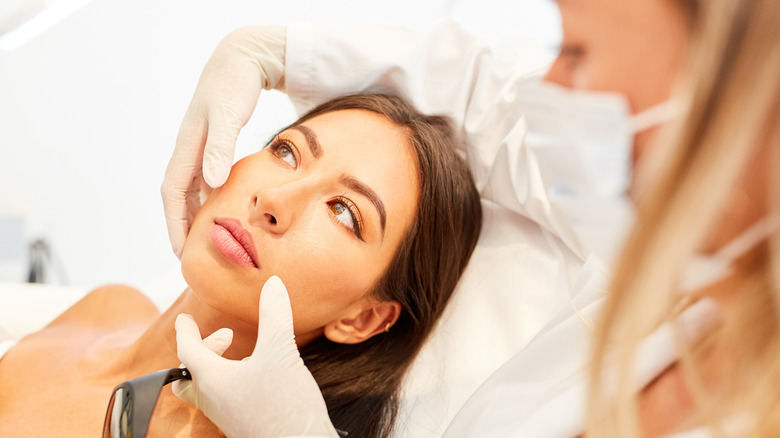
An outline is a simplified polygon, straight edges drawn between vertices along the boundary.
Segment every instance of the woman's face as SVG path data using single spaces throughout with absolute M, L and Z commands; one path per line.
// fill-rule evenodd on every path
M 234 165 L 226 184 L 214 191 L 195 218 L 183 251 L 182 270 L 186 280 L 196 295 L 208 305 L 253 325 L 257 323 L 257 305 L 262 285 L 272 275 L 278 275 L 288 288 L 294 317 L 296 337 L 300 344 L 319 336 L 327 323 L 350 315 L 370 305 L 373 299 L 366 296 L 389 265 L 414 218 L 419 191 L 416 161 L 403 131 L 381 115 L 362 110 L 342 110 L 317 116 L 297 127 L 286 130 L 265 149 L 241 160 Z
M 684 59 L 688 38 L 687 16 L 681 0 L 556 0 L 561 14 L 563 37 L 560 53 L 544 80 L 575 89 L 618 92 L 626 96 L 634 114 L 668 99 L 674 81 Z M 639 157 L 652 134 L 652 129 L 638 135 L 635 140 L 634 161 Z
M 544 80 L 575 89 L 618 92 L 626 96 L 635 114 L 669 98 L 675 80 L 686 57 L 689 40 L 689 17 L 682 0 L 557 0 L 561 15 L 563 34 L 561 51 Z M 764 187 L 768 173 L 767 160 L 759 159 L 753 161 L 738 185 L 729 196 L 714 232 L 708 239 L 703 249 L 708 252 L 715 251 L 763 214 L 767 208 L 755 200 L 765 198 Z M 637 134 L 634 145 L 634 165 L 636 166 L 646 146 L 650 143 L 656 130 L 651 129 Z

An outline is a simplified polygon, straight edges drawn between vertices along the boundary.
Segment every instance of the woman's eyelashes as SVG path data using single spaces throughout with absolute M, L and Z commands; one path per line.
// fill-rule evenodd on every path
M 327 203 L 330 212 L 339 224 L 355 235 L 359 240 L 364 241 L 362 234 L 362 218 L 356 205 L 348 199 L 343 197 L 339 197 Z M 293 169 L 297 169 L 299 162 L 297 149 L 291 141 L 277 137 L 268 146 L 269 151 L 277 158 L 289 165 Z
M 295 147 L 291 142 L 277 137 L 268 147 L 272 154 L 289 165 L 294 169 L 297 169 L 298 165 L 298 160 Z
M 328 203 L 331 212 L 337 221 L 353 233 L 356 237 L 362 241 L 364 241 L 362 234 L 362 219 L 358 210 L 354 203 L 346 198 L 340 197 L 333 200 Z

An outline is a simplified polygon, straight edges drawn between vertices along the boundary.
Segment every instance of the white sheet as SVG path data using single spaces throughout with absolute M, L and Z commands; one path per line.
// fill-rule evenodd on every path
M 46 284 L 16 283 L 6 283 L 0 282 L 0 327 L 5 329 L 18 339 L 42 328 L 80 299 L 96 287 L 86 286 L 66 286 Z M 169 307 L 187 286 L 183 279 L 180 270 L 177 268 L 143 284 L 132 285 L 148 296 L 161 312 Z
M 25 283 L 0 283 L 0 326 L 18 339 L 41 329 L 88 292 L 85 288 Z

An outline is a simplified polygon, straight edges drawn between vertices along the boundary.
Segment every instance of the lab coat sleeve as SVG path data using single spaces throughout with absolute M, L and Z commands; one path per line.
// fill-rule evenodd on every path
M 424 113 L 448 115 L 464 134 L 468 147 L 460 152 L 467 157 L 479 189 L 483 187 L 502 142 L 515 127 L 522 116 L 515 99 L 517 89 L 532 78 L 538 78 L 548 65 L 551 58 L 531 39 L 502 41 L 496 45 L 478 38 L 452 19 L 444 19 L 427 28 L 419 29 L 398 26 L 357 23 L 292 24 L 288 26 L 285 71 L 285 88 L 297 110 L 302 112 L 335 96 L 362 91 L 394 93 L 404 95 Z

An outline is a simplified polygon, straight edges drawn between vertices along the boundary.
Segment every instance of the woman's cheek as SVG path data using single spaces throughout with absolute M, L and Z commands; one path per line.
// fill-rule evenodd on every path
M 372 269 L 364 263 L 365 257 L 361 258 L 344 257 L 344 252 L 336 255 L 325 257 L 312 257 L 298 265 L 296 272 L 286 274 L 282 279 L 288 286 L 296 329 L 296 332 L 314 330 L 343 315 L 346 309 L 367 295 L 378 278 L 378 273 L 374 273 Z

